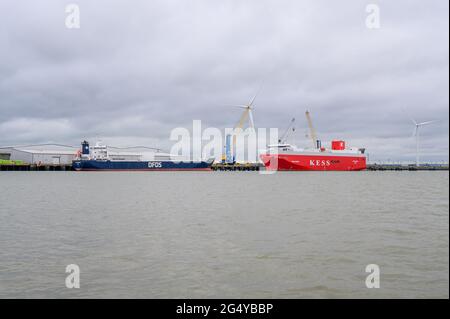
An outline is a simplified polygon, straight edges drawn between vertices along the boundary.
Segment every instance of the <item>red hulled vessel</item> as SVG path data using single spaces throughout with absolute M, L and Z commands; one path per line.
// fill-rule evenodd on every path
M 289 144 L 283 144 L 269 145 L 266 154 L 259 155 L 267 170 L 292 171 L 357 171 L 366 169 L 366 160 L 365 149 L 359 148 L 346 148 L 344 141 L 332 141 L 332 146 L 330 150 L 323 147 L 318 142 L 318 147 L 313 149 L 299 149 Z

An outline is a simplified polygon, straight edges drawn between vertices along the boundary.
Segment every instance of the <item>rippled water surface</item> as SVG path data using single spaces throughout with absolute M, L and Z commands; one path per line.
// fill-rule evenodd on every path
M 252 172 L 150 172 L 144 173 L 0 172 L 0 297 L 20 298 L 72 297 L 121 298 L 214 298 L 218 297 L 253 298 L 374 298 L 449 297 L 449 172 L 291 172 L 263 175 Z M 369 289 L 365 287 L 366 264 L 378 264 L 381 272 L 381 288 Z M 81 270 L 81 289 L 67 289 L 65 285 L 67 264 L 77 264 Z

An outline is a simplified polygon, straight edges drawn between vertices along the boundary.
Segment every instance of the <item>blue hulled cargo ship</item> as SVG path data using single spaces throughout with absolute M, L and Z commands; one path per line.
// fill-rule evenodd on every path
M 88 141 L 83 141 L 81 151 L 78 152 L 77 157 L 72 163 L 72 166 L 75 171 L 177 171 L 202 170 L 209 171 L 213 163 L 213 159 L 206 161 L 190 161 L 174 160 L 170 154 L 155 153 L 152 160 L 142 160 L 142 154 L 130 153 L 118 153 L 110 152 L 107 146 L 98 142 L 91 150 Z

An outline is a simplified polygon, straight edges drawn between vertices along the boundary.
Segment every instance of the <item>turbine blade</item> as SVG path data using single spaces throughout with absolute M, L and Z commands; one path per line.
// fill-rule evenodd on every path
M 257 91 L 253 97 L 250 101 L 251 102 L 247 105 L 250 107 L 252 107 L 255 100 L 257 96 L 260 92 L 262 88 L 263 83 L 262 81 Z
M 437 120 L 431 120 L 433 121 L 429 121 L 418 123 L 417 125 L 421 126 L 422 125 L 426 125 L 431 124 L 437 122 Z
M 402 110 L 408 117 L 414 125 L 417 125 L 417 123 L 408 112 L 407 112 L 405 108 L 402 108 Z
M 258 93 L 256 93 L 250 101 L 248 105 L 249 105 L 250 108 L 253 104 L 254 102 L 254 100 L 255 100 Z
M 239 104 L 235 104 L 233 105 L 223 105 L 223 107 L 234 107 L 247 109 L 248 107 L 249 109 L 248 105 Z

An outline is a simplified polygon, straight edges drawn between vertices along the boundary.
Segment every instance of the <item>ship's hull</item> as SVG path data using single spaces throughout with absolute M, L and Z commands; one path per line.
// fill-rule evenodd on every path
M 207 171 L 211 170 L 212 162 L 192 162 L 156 161 L 114 161 L 104 160 L 106 161 L 98 160 L 75 160 L 72 164 L 73 169 L 76 171 L 203 171 Z
M 326 154 L 303 154 L 299 153 L 287 154 L 282 153 L 280 154 L 264 154 L 260 156 L 267 170 L 292 171 L 358 171 L 366 169 L 366 157 L 363 155 L 348 155 L 346 154 L 338 155 L 330 153 Z

